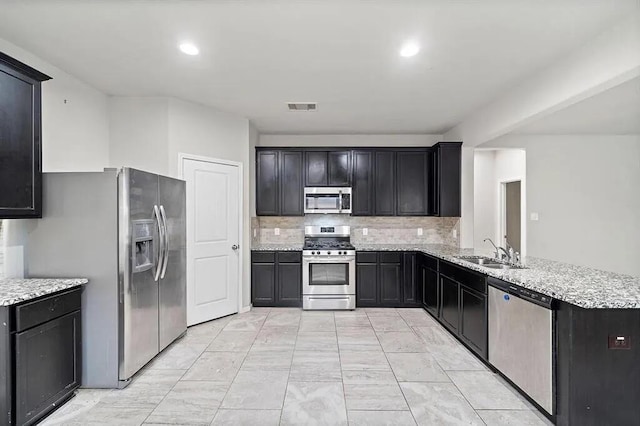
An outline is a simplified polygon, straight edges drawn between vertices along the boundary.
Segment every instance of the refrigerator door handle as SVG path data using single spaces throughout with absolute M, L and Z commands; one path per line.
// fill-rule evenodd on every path
M 169 249 L 169 242 L 165 210 L 163 205 L 160 205 L 160 212 L 162 220 L 162 226 L 164 230 L 164 251 L 162 267 L 160 278 L 164 279 L 168 263 Z
M 154 281 L 158 281 L 160 277 L 164 256 L 164 238 L 165 240 L 164 228 L 162 225 L 162 221 L 161 217 L 160 212 L 157 205 L 154 205 L 154 216 L 156 220 L 158 225 L 159 243 L 158 256 L 155 267 L 154 276 Z

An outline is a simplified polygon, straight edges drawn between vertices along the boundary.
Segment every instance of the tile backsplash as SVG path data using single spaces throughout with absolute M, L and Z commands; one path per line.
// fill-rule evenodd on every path
M 258 244 L 302 243 L 304 236 L 304 225 L 351 225 L 351 241 L 355 244 L 375 243 L 384 244 L 445 244 L 459 247 L 460 235 L 460 218 L 416 217 L 358 217 L 336 214 L 310 215 L 302 217 L 272 217 L 264 216 L 252 218 L 252 242 Z M 367 235 L 363 235 L 363 227 L 368 229 Z M 418 228 L 422 228 L 423 234 L 418 236 Z M 279 228 L 279 235 L 275 235 L 275 228 Z M 454 238 L 454 229 L 456 234 Z

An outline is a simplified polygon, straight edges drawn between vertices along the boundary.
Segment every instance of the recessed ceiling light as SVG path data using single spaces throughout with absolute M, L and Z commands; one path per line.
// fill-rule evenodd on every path
M 400 51 L 400 55 L 403 57 L 410 57 L 414 56 L 419 52 L 420 48 L 420 47 L 416 42 L 410 41 L 411 42 L 406 42 L 402 47 Z
M 199 54 L 199 50 L 198 47 L 191 43 L 188 43 L 184 42 L 186 43 L 182 43 L 179 45 L 179 49 L 184 53 L 188 55 L 194 56 Z

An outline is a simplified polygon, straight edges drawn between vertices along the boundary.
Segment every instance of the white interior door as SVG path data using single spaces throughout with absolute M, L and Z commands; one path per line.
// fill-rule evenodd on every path
M 240 177 L 239 166 L 191 159 L 182 158 L 183 176 L 186 181 L 187 223 L 187 318 L 188 326 L 238 312 L 238 297 L 240 281 L 239 267 L 240 213 Z

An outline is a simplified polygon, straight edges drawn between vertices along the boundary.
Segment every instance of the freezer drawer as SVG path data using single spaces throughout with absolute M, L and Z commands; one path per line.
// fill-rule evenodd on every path
M 503 291 L 489 286 L 489 362 L 519 387 L 550 414 L 554 414 L 553 393 L 553 354 L 552 350 L 553 326 L 552 310 L 529 302 Z

